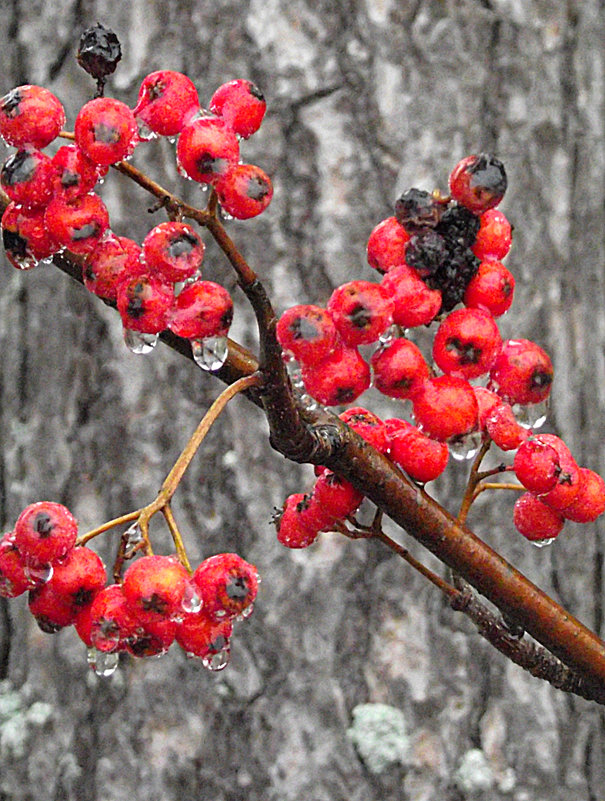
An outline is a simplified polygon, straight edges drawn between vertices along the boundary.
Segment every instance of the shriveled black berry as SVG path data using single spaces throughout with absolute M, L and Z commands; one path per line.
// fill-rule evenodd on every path
M 437 231 L 429 230 L 413 235 L 406 245 L 405 256 L 406 263 L 417 270 L 423 276 L 434 274 L 448 257 L 448 248 L 445 240 Z
M 84 31 L 80 39 L 76 57 L 79 65 L 102 85 L 107 76 L 115 71 L 116 67 L 122 56 L 120 43 L 116 34 L 110 29 L 99 23 L 97 23 Z
M 435 201 L 430 193 L 415 188 L 411 188 L 400 196 L 395 203 L 395 216 L 400 224 L 405 228 L 408 233 L 413 233 L 426 228 L 434 228 L 440 220 L 442 209 L 441 205 Z
M 466 248 L 470 248 L 475 243 L 480 224 L 480 217 L 462 205 L 449 205 L 443 213 L 436 230 L 449 241 Z

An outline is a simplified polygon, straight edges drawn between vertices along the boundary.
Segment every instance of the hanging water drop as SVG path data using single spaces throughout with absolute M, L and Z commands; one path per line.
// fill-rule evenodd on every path
M 379 346 L 383 347 L 389 344 L 393 339 L 405 336 L 407 332 L 401 333 L 400 327 L 396 324 L 392 324 L 383 332 L 379 338 Z
M 549 404 L 547 400 L 539 403 L 526 405 L 516 404 L 512 406 L 513 413 L 517 421 L 523 428 L 530 429 L 538 429 L 544 424 L 547 418 Z
M 52 563 L 40 565 L 28 564 L 24 567 L 24 572 L 28 579 L 37 584 L 43 584 L 48 582 L 52 578 L 54 570 Z
M 146 122 L 139 117 L 136 118 L 138 130 L 138 136 L 141 141 L 149 141 L 157 138 L 157 134 L 148 126 Z
M 227 647 L 220 652 L 213 654 L 209 654 L 202 658 L 202 663 L 206 669 L 215 672 L 222 670 L 228 665 L 230 657 L 230 651 L 229 647 Z
M 124 536 L 126 541 L 126 547 L 129 548 L 134 546 L 138 544 L 143 539 L 143 535 L 140 527 L 138 521 L 136 521 L 124 532 Z
M 542 548 L 551 544 L 555 541 L 556 538 L 548 538 L 540 540 L 530 540 L 531 544 L 538 548 Z
M 192 341 L 191 346 L 193 359 L 200 368 L 206 371 L 213 372 L 219 370 L 224 364 L 227 359 L 229 350 L 228 341 L 227 337 L 217 336 Z
M 127 347 L 132 353 L 139 354 L 146 354 L 151 352 L 155 347 L 159 338 L 159 334 L 146 334 L 130 329 L 124 328 L 124 341 Z
M 109 677 L 113 675 L 118 667 L 119 657 L 119 653 L 115 651 L 107 653 L 93 647 L 88 649 L 87 656 L 87 661 L 90 667 L 98 677 Z
M 482 439 L 481 432 L 476 431 L 455 437 L 448 441 L 448 448 L 452 458 L 458 461 L 463 461 L 472 459 L 477 453 L 481 445 Z
M 198 613 L 202 607 L 202 599 L 198 592 L 196 586 L 189 582 L 186 586 L 181 605 L 182 609 L 187 613 L 194 614 Z
M 251 603 L 251 604 L 244 609 L 242 611 L 238 617 L 243 620 L 247 619 L 251 616 L 254 610 L 254 604 Z

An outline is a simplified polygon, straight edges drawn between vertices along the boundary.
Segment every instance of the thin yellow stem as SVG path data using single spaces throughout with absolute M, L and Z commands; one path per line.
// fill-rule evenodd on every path
M 474 499 L 474 492 L 478 482 L 478 475 L 480 466 L 491 445 L 491 440 L 487 439 L 483 443 L 474 460 L 471 470 L 466 490 L 460 508 L 458 515 L 458 521 L 462 526 L 465 522 Z
M 183 540 L 175 520 L 170 504 L 166 503 L 163 508 L 162 512 L 171 534 L 179 560 L 190 574 L 193 572 L 187 555 Z
M 79 546 L 86 544 L 90 540 L 97 536 L 114 527 L 131 522 L 137 519 L 143 510 L 139 509 L 106 522 L 78 538 L 76 545 Z
M 484 482 L 475 487 L 473 500 L 485 490 L 502 490 L 521 491 L 525 491 L 526 488 L 520 484 L 504 482 Z

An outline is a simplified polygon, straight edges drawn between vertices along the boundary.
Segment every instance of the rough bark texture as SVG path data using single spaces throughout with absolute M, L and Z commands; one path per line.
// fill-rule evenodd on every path
M 121 801 L 129 799 L 196 801 L 316 801 L 474 799 L 529 801 L 597 801 L 605 785 L 605 718 L 600 708 L 556 691 L 503 660 L 418 576 L 378 544 L 326 537 L 308 552 L 289 552 L 277 545 L 269 520 L 273 506 L 311 482 L 311 470 L 287 464 L 269 448 L 261 412 L 238 398 L 203 447 L 174 501 L 194 561 L 218 551 L 236 550 L 258 566 L 264 580 L 255 615 L 234 636 L 232 664 L 214 675 L 175 652 L 159 661 L 125 661 L 111 681 L 98 679 L 86 669 L 84 649 L 71 630 L 50 638 L 30 623 L 23 598 L 0 605 L 0 800 L 5 801 Z M 604 472 L 605 300 L 604 6 L 602 1 L 468 0 L 229 1 L 83 0 L 4 0 L 0 36 L 1 93 L 25 82 L 45 84 L 65 102 L 70 124 L 94 87 L 72 58 L 80 31 L 97 19 L 117 30 L 125 55 L 107 91 L 133 105 L 141 78 L 149 71 L 169 67 L 190 74 L 205 101 L 224 80 L 248 76 L 265 91 L 270 109 L 260 133 L 243 146 L 243 156 L 273 175 L 276 193 L 270 211 L 254 222 L 230 224 L 230 231 L 265 282 L 280 310 L 296 302 L 324 302 L 335 284 L 357 277 L 373 279 L 363 251 L 371 227 L 390 214 L 396 193 L 410 186 L 446 188 L 447 172 L 462 155 L 479 150 L 495 151 L 506 163 L 510 187 L 502 208 L 517 227 L 509 265 L 518 279 L 514 309 L 501 323 L 502 333 L 538 340 L 554 358 L 556 376 L 549 424 L 567 441 L 579 462 Z M 0 274 L 0 516 L 6 531 L 25 504 L 45 498 L 67 502 L 86 529 L 150 500 L 196 422 L 220 389 L 218 383 L 162 346 L 146 359 L 126 352 L 117 315 L 51 267 L 20 275 L 7 264 Z M 511 520 L 512 499 L 483 495 L 468 523 L 512 562 L 603 636 L 603 524 L 567 527 L 553 548 L 537 551 L 515 534 Z M 380 702 L 403 711 L 409 738 L 408 757 L 390 768 L 362 761 L 346 733 L 356 705 Z M 139 238 L 161 215 L 147 215 L 148 198 L 119 175 L 101 189 L 117 232 Z M 200 189 L 175 177 L 171 145 L 155 141 L 134 156 L 160 180 L 202 203 Z M 452 510 L 460 497 L 467 466 L 452 466 L 432 492 Z M 234 337 L 247 345 L 256 341 L 252 317 L 237 289 Z M 225 260 L 210 247 L 205 276 L 235 287 Z M 471 749 L 480 749 L 489 769 L 462 775 L 458 768 Z M 402 541 L 434 567 L 437 563 L 399 531 Z M 115 547 L 108 537 L 101 552 L 108 560 Z M 394 406 L 379 401 L 377 408 L 393 416 Z

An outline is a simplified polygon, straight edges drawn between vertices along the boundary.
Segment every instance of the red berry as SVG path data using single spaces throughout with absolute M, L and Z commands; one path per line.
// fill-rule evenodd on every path
M 122 590 L 134 614 L 143 626 L 175 618 L 184 612 L 182 605 L 186 587 L 189 581 L 189 575 L 181 563 L 174 557 L 155 555 L 142 557 L 129 566 L 124 575 Z
M 315 496 L 302 493 L 296 493 L 287 498 L 282 509 L 273 518 L 277 531 L 277 539 L 283 545 L 290 548 L 305 548 L 312 544 L 316 539 L 320 531 L 334 520 L 317 501 Z
M 384 422 L 373 413 L 362 407 L 354 407 L 342 412 L 338 417 L 377 450 L 382 453 L 386 453 L 389 447 L 388 438 Z
M 229 647 L 229 641 L 232 634 L 233 626 L 231 620 L 216 621 L 202 612 L 186 615 L 176 629 L 176 640 L 185 652 L 203 659 L 225 652 Z
M 192 81 L 184 74 L 169 70 L 161 70 L 149 74 L 144 78 L 139 90 L 137 104 L 133 111 L 134 116 L 145 124 L 150 130 L 159 135 L 171 137 L 180 133 L 184 127 L 199 110 L 200 106 L 197 90 Z
M 514 458 L 514 470 L 518 479 L 525 488 L 533 493 L 538 495 L 546 493 L 555 487 L 561 468 L 558 453 L 551 445 L 534 437 L 531 437 L 521 444 Z
M 121 584 L 112 584 L 101 590 L 96 596 L 91 606 L 90 613 L 90 640 L 96 649 L 103 652 L 111 652 L 123 649 L 125 640 L 135 634 L 140 627 L 132 609 L 123 593 Z
M 513 301 L 515 279 L 508 269 L 498 260 L 482 261 L 476 273 L 467 286 L 464 296 L 464 304 L 468 307 L 482 309 L 490 313 L 495 317 L 501 316 L 509 309 Z
M 339 341 L 338 332 L 331 317 L 326 310 L 314 305 L 297 305 L 287 310 L 281 315 L 276 328 L 276 336 L 283 351 L 290 353 L 299 361 L 309 365 L 316 364 L 333 351 Z
M 124 649 L 133 656 L 137 658 L 142 658 L 162 655 L 169 649 L 175 638 L 177 626 L 176 620 L 166 619 L 154 622 L 144 621 L 132 634 L 124 639 Z
M 502 403 L 502 399 L 494 392 L 483 387 L 475 386 L 473 388 L 478 405 L 478 429 L 485 432 L 487 421 L 494 410 Z
M 54 562 L 64 556 L 74 546 L 77 536 L 77 522 L 69 510 L 63 505 L 47 501 L 42 501 L 30 505 L 23 510 L 16 522 L 14 535 L 15 543 L 23 558 L 28 564 L 37 565 L 44 565 Z
M 65 113 L 62 105 L 56 97 L 46 89 L 35 85 L 23 85 L 12 90 L 0 100 L 0 135 L 9 144 L 19 148 L 30 146 L 41 149 L 54 140 L 58 135 L 65 122 Z
M 37 265 L 39 260 L 46 259 L 59 250 L 60 246 L 48 230 L 45 223 L 45 209 L 25 209 L 12 202 L 7 207 L 2 217 L 2 237 L 7 259 L 15 268 L 23 270 L 31 269 Z
M 151 273 L 162 280 L 168 282 L 180 282 L 192 277 L 200 268 L 204 256 L 205 246 L 198 234 L 187 224 L 179 222 L 164 222 L 151 229 L 143 241 L 143 249 L 144 259 Z
M 400 399 L 410 399 L 416 391 L 430 375 L 430 370 L 419 348 L 410 340 L 403 338 L 395 338 L 372 355 L 371 363 L 374 377 L 373 384 L 379 391 L 388 396 Z
M 376 342 L 392 321 L 393 300 L 381 285 L 359 280 L 355 280 L 342 285 L 335 289 L 327 303 L 327 309 L 344 343 L 352 347 Z
M 526 492 L 518 498 L 514 505 L 513 518 L 514 525 L 520 533 L 530 541 L 538 541 L 555 538 L 563 528 L 564 520 L 560 514 L 546 505 L 532 493 Z
M 513 413 L 511 406 L 507 403 L 500 402 L 490 413 L 486 421 L 486 432 L 498 447 L 505 451 L 513 450 L 519 447 L 522 443 L 526 441 L 529 435 L 529 431 L 521 426 L 517 421 Z
M 259 580 L 258 572 L 255 566 L 247 562 L 235 553 L 222 553 L 206 559 L 198 567 L 193 574 L 192 581 L 200 591 L 203 614 L 216 621 L 225 618 L 232 618 L 250 610 L 256 598 Z
M 64 199 L 68 201 L 89 193 L 95 186 L 99 178 L 98 166 L 83 154 L 81 150 L 75 145 L 66 145 L 59 148 L 52 160 L 55 170 L 55 192 L 62 195 Z
M 326 406 L 346 405 L 356 400 L 370 385 L 370 372 L 369 367 L 356 349 L 340 346 L 318 363 L 310 364 L 302 363 L 302 380 L 309 395 L 320 403 Z
M 430 289 L 413 268 L 405 264 L 391 268 L 383 279 L 382 286 L 393 301 L 393 322 L 405 328 L 409 328 L 429 324 L 437 316 L 442 304 L 442 295 L 438 289 Z
M 498 328 L 491 314 L 477 309 L 464 308 L 452 311 L 440 325 L 436 333 L 433 345 L 433 358 L 443 372 L 467 379 L 475 378 L 488 372 L 500 349 L 502 341 Z
M 384 220 L 375 227 L 371 233 L 367 245 L 367 260 L 370 266 L 382 273 L 386 273 L 392 267 L 401 265 L 405 263 L 405 247 L 410 237 L 394 215 Z
M 476 256 L 483 261 L 485 259 L 502 259 L 507 255 L 510 249 L 512 240 L 512 228 L 506 217 L 500 210 L 492 208 L 480 215 L 480 227 L 476 236 L 475 242 L 471 249 Z
M 217 180 L 215 187 L 221 206 L 226 213 L 237 219 L 247 219 L 257 216 L 267 208 L 271 201 L 273 194 L 273 188 L 270 178 L 258 166 L 247 164 L 236 164 Z
M 342 520 L 355 512 L 363 500 L 364 495 L 345 479 L 330 470 L 324 470 L 317 478 L 313 492 L 313 497 L 325 513 L 330 515 L 333 520 Z
M 447 444 L 428 437 L 407 421 L 398 419 L 389 419 L 385 421 L 390 444 L 390 458 L 395 462 L 416 481 L 423 483 L 436 479 L 446 468 L 449 457 L 449 452 Z
M 76 198 L 68 203 L 60 196 L 51 201 L 45 212 L 45 223 L 50 233 L 58 243 L 73 253 L 84 254 L 92 252 L 103 234 L 109 228 L 109 217 L 107 209 L 101 199 L 96 194 L 88 194 Z
M 39 627 L 43 632 L 52 634 L 74 623 L 76 615 L 69 601 L 49 588 L 47 583 L 30 591 L 28 601 L 29 610 L 34 617 Z
M 124 328 L 144 333 L 153 334 L 161 332 L 167 327 L 169 318 L 174 301 L 174 294 L 172 286 L 152 276 L 143 274 L 119 282 L 117 292 L 117 305 Z
M 54 191 L 54 182 L 56 174 L 52 159 L 40 151 L 32 148 L 17 151 L 5 162 L 0 173 L 0 181 L 8 196 L 15 202 L 29 208 L 43 207 L 49 203 Z
M 578 492 L 571 504 L 565 507 L 562 513 L 565 518 L 576 522 L 585 523 L 592 522 L 605 511 L 605 483 L 599 474 L 587 468 L 580 468 L 580 479 Z
M 498 204 L 502 199 L 507 187 L 507 178 L 503 163 L 494 156 L 485 154 L 467 156 L 456 165 L 449 178 L 449 185 L 452 198 L 476 214 L 481 214 Z
M 99 97 L 88 102 L 80 110 L 75 121 L 74 131 L 76 144 L 85 155 L 96 164 L 106 166 L 116 163 L 131 155 L 137 142 L 137 126 L 133 113 L 127 105 L 118 100 L 111 98 Z
M 266 110 L 266 102 L 262 93 L 250 80 L 236 79 L 222 85 L 214 92 L 210 102 L 210 110 L 223 118 L 227 125 L 237 134 L 246 139 L 259 129 Z
M 101 559 L 95 552 L 85 546 L 72 549 L 64 559 L 55 564 L 52 576 L 44 587 L 66 601 L 71 607 L 75 616 L 82 608 L 90 605 L 98 593 L 104 588 L 106 580 L 105 568 Z
M 472 386 L 464 379 L 448 375 L 444 375 L 433 378 L 429 378 L 415 394 L 412 400 L 416 422 L 421 431 L 430 437 L 442 441 L 465 434 L 476 429 L 478 422 L 478 404 Z
M 186 285 L 176 298 L 168 322 L 168 327 L 179 336 L 191 339 L 202 339 L 210 337 L 222 337 L 227 335 L 233 318 L 233 302 L 227 290 L 217 283 L 198 280 Z
M 91 292 L 100 297 L 116 301 L 118 284 L 126 278 L 136 277 L 144 272 L 147 267 L 141 262 L 142 248 L 135 242 L 125 237 L 119 237 L 111 233 L 106 232 L 105 236 L 98 242 L 94 250 L 88 256 L 83 267 L 83 278 L 86 288 Z
M 0 597 L 13 598 L 34 587 L 34 583 L 27 572 L 25 563 L 14 541 L 14 532 L 9 532 L 0 539 Z
M 197 182 L 214 184 L 226 173 L 239 162 L 239 144 L 237 138 L 233 132 L 222 119 L 204 117 L 193 121 L 184 127 L 177 144 L 177 161 L 179 168 L 189 177 Z
M 570 505 L 578 494 L 580 483 L 580 470 L 569 449 L 561 439 L 553 434 L 542 433 L 534 436 L 539 442 L 548 444 L 557 452 L 560 468 L 555 487 L 539 497 L 543 502 L 557 511 L 562 511 Z
M 525 339 L 505 340 L 492 366 L 490 373 L 490 387 L 505 400 L 512 404 L 516 403 L 525 405 L 544 401 L 549 395 L 554 374 L 552 364 L 550 359 L 543 349 L 533 342 Z

